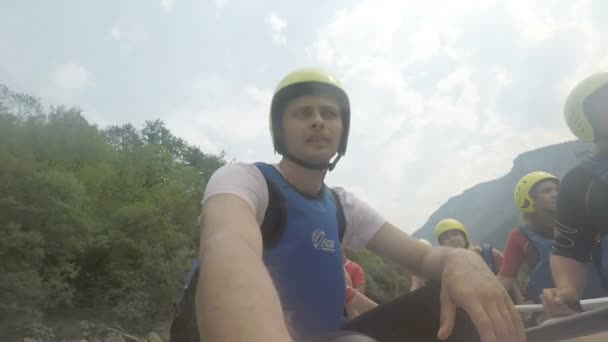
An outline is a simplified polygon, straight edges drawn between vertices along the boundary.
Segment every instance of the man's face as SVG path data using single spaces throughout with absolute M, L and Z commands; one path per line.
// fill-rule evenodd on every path
M 451 230 L 442 234 L 439 238 L 439 242 L 441 246 L 445 246 L 457 248 L 467 248 L 467 242 L 464 233 L 458 230 Z
M 341 112 L 337 102 L 331 98 L 319 95 L 305 95 L 294 99 L 288 103 L 283 114 L 282 123 L 282 132 L 286 150 L 293 155 L 303 160 L 314 163 L 319 162 L 328 162 L 337 152 L 343 128 L 342 123 Z
M 556 212 L 556 206 L 558 194 L 559 186 L 555 181 L 550 180 L 546 180 L 537 184 L 532 190 L 530 194 L 535 203 L 535 208 L 538 210 L 547 210 L 552 212 Z

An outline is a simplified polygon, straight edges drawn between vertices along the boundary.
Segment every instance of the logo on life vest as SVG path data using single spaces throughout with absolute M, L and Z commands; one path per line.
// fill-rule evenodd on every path
M 313 232 L 312 237 L 312 243 L 315 248 L 320 249 L 325 251 L 334 252 L 335 250 L 334 246 L 335 244 L 335 240 L 330 240 L 325 238 L 325 233 L 322 229 L 318 229 Z

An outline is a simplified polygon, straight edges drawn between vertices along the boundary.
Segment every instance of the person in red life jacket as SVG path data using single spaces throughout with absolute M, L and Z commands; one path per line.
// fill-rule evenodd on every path
M 480 246 L 471 246 L 469 234 L 464 225 L 460 221 L 453 219 L 443 219 L 437 225 L 435 231 L 435 236 L 440 246 L 445 246 L 457 248 L 471 249 L 478 253 L 493 273 L 497 274 L 502 265 L 503 257 L 502 253 L 490 245 L 484 244 Z
M 555 221 L 554 240 L 550 262 L 555 287 L 542 290 L 542 301 L 545 312 L 551 317 L 568 316 L 582 310 L 580 302 L 588 288 L 595 283 L 599 284 L 603 296 L 607 296 L 608 284 L 608 72 L 601 72 L 588 77 L 576 85 L 565 101 L 564 110 L 565 121 L 572 132 L 579 140 L 594 144 L 595 152 L 566 173 L 562 180 L 557 201 L 557 212 Z
M 344 272 L 345 272 L 346 288 L 346 294 L 345 305 L 346 317 L 351 320 L 372 309 L 378 306 L 378 304 L 368 297 L 353 287 L 353 282 L 349 273 L 345 267 Z
M 549 260 L 553 239 L 554 219 L 559 182 L 558 178 L 546 172 L 536 171 L 523 176 L 518 182 L 514 191 L 515 202 L 521 213 L 522 224 L 511 231 L 506 242 L 504 262 L 499 274 L 499 279 L 506 289 L 510 290 L 516 287 L 515 283 L 522 263 L 526 262 L 530 271 L 530 277 L 523 300 L 535 302 L 540 302 L 540 295 L 543 289 L 553 287 L 552 277 L 549 266 Z
M 365 274 L 363 268 L 357 263 L 347 258 L 345 253 L 343 252 L 344 267 L 349 276 L 351 282 L 350 286 L 362 294 L 365 294 Z
M 372 309 L 379 305 L 377 303 L 365 295 L 365 277 L 363 269 L 359 264 L 347 258 L 343 248 L 344 269 L 346 284 L 346 299 L 345 301 L 347 318 L 351 320 Z
M 351 278 L 350 275 L 346 269 L 345 267 L 344 269 L 344 273 L 347 289 L 348 287 L 352 288 L 353 287 L 353 283 Z
M 453 341 L 523 341 L 525 337 L 522 320 L 505 290 L 476 254 L 465 249 L 429 248 L 389 222 L 363 200 L 342 188 L 331 188 L 324 183 L 326 176 L 346 153 L 351 121 L 350 102 L 342 84 L 326 73 L 315 69 L 299 69 L 280 80 L 271 101 L 269 120 L 274 148 L 282 157 L 278 164 L 258 163 L 230 163 L 215 171 L 206 185 L 200 217 L 199 271 L 196 279 L 194 300 L 197 329 L 204 341 L 262 341 L 269 342 L 302 341 L 339 331 L 354 331 L 382 341 L 412 340 L 423 341 L 449 338 Z M 344 315 L 346 291 L 341 246 L 357 249 L 366 248 L 385 260 L 393 262 L 438 283 L 377 307 L 345 324 Z

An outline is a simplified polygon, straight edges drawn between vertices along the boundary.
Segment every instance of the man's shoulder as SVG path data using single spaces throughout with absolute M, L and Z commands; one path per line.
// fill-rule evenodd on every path
M 253 204 L 255 198 L 261 197 L 267 199 L 267 189 L 266 182 L 261 172 L 253 163 L 238 162 L 234 162 L 222 166 L 213 173 L 206 185 L 203 201 L 214 195 L 223 193 L 236 195 L 245 199 Z
M 563 177 L 561 183 L 562 186 L 567 185 L 578 186 L 582 183 L 588 183 L 592 177 L 592 173 L 591 168 L 593 161 L 589 159 L 580 162 L 576 165 L 567 171 Z
M 508 238 L 509 240 L 513 240 L 517 242 L 525 241 L 529 240 L 523 229 L 527 229 L 521 226 L 516 226 L 518 227 L 513 228 Z
M 245 172 L 258 169 L 258 168 L 255 164 L 257 163 L 243 162 L 231 162 L 222 166 L 215 171 L 214 174 L 221 173 L 241 172 Z
M 238 184 L 244 182 L 246 183 L 251 180 L 258 180 L 263 177 L 263 176 L 259 168 L 254 163 L 240 162 L 233 162 L 224 165 L 214 171 L 209 180 L 210 184 L 217 182 L 226 183 L 224 182 L 229 182 L 233 184 Z
M 348 191 L 348 190 L 341 186 L 338 186 L 334 187 L 330 187 L 334 192 L 335 193 L 342 204 L 343 205 L 353 206 L 353 205 L 361 203 L 365 203 L 362 199 L 357 196 L 352 192 Z

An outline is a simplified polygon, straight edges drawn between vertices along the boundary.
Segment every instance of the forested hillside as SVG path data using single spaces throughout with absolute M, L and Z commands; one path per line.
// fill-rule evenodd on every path
M 133 332 L 143 332 L 170 319 L 172 306 L 183 284 L 183 279 L 196 252 L 198 233 L 196 220 L 199 212 L 199 204 L 205 184 L 212 172 L 225 163 L 223 156 L 208 154 L 176 137 L 159 121 L 149 121 L 139 129 L 129 124 L 101 129 L 86 120 L 79 109 L 62 107 L 46 110 L 38 100 L 30 96 L 13 92 L 4 86 L 0 86 L 0 261 L 0 341 L 6 341 L 34 330 L 66 337 L 81 328 L 78 323 L 85 320 L 108 323 L 115 322 Z

